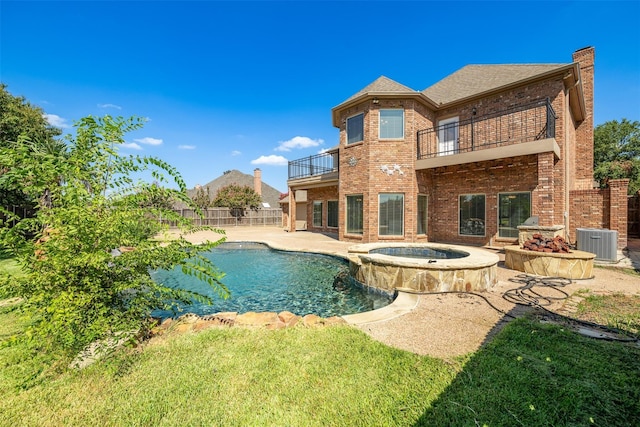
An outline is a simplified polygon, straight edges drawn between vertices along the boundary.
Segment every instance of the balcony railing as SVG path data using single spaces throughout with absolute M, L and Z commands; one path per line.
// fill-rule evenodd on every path
M 324 153 L 310 156 L 288 162 L 288 179 L 296 179 L 321 175 L 338 171 L 338 151 L 330 153 Z
M 550 138 L 555 138 L 555 124 L 556 116 L 549 99 L 512 108 L 487 115 L 447 124 L 417 132 L 417 160 L 463 153 Z

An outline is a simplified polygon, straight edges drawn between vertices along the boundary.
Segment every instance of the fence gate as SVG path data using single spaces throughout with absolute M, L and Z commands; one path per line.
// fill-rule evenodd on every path
M 640 238 L 640 191 L 633 195 L 628 197 L 628 228 L 627 233 L 629 238 Z

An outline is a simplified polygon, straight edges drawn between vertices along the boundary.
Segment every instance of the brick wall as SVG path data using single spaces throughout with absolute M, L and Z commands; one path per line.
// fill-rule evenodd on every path
M 593 116 L 594 94 L 594 71 L 595 51 L 593 47 L 588 47 L 574 52 L 573 57 L 574 62 L 578 62 L 580 66 L 580 76 L 586 109 L 585 119 L 576 127 L 576 149 L 580 156 L 576 156 L 575 161 L 577 188 L 589 189 L 593 180 L 593 135 L 594 125 Z
M 498 194 L 506 192 L 534 192 L 538 184 L 537 157 L 532 155 L 500 160 L 430 169 L 418 173 L 418 186 L 421 193 L 428 194 L 429 211 L 428 236 L 430 241 L 447 242 L 455 242 L 476 245 L 490 245 L 512 244 L 515 239 L 498 239 L 498 219 L 497 214 Z M 459 196 L 465 194 L 485 194 L 485 236 L 462 236 L 458 235 Z M 536 215 L 540 208 L 532 194 L 532 214 Z
M 622 218 L 617 187 L 613 183 L 606 195 L 591 192 L 593 160 L 593 76 L 594 54 L 593 47 L 574 52 L 573 60 L 579 63 L 587 117 L 581 122 L 576 122 L 572 116 L 563 75 L 556 75 L 480 99 L 462 103 L 436 112 L 414 99 L 380 99 L 376 104 L 369 98 L 340 112 L 340 182 L 338 190 L 340 239 L 354 242 L 398 239 L 398 237 L 378 237 L 378 194 L 383 193 L 403 193 L 405 197 L 405 229 L 401 240 L 417 241 L 426 237 L 416 235 L 417 194 L 427 194 L 429 212 L 428 239 L 473 244 L 500 244 L 497 234 L 497 193 L 528 191 L 532 193 L 532 215 L 537 215 L 542 226 L 569 224 L 569 236 L 579 224 L 602 228 L 604 223 L 616 227 L 626 243 L 626 216 Z M 439 120 L 457 116 L 461 122 L 471 118 L 474 107 L 478 118 L 500 111 L 549 98 L 556 115 L 555 139 L 560 149 L 560 159 L 549 153 L 419 171 L 415 171 L 417 130 L 436 127 Z M 458 236 L 458 198 L 460 194 L 486 194 L 486 234 L 482 237 Z M 378 110 L 382 108 L 403 108 L 405 116 L 405 136 L 403 140 L 380 140 L 378 136 L 379 120 Z M 363 195 L 364 215 L 362 235 L 346 234 L 346 195 Z M 364 113 L 364 142 L 346 145 L 346 119 L 358 113 Z M 397 164 L 404 173 L 387 174 L 381 167 L 391 168 Z M 313 207 L 311 202 L 307 210 L 311 224 Z M 500 129 L 482 129 L 488 135 Z M 481 144 L 483 137 L 479 133 L 475 142 Z M 564 217 L 567 210 L 571 212 L 569 220 Z M 532 120 L 524 115 L 520 120 Z M 505 126 L 496 120 L 495 126 Z
M 339 200 L 338 187 L 336 186 L 325 187 L 308 189 L 307 194 L 307 230 L 321 232 L 331 232 L 335 233 L 338 231 L 336 228 L 328 227 L 327 222 L 328 215 L 327 206 L 327 201 L 332 200 Z M 313 208 L 314 202 L 322 202 L 322 227 L 315 227 L 313 223 Z
M 571 210 L 569 239 L 575 243 L 576 228 L 589 228 L 618 230 L 618 249 L 624 249 L 627 245 L 627 197 L 628 179 L 610 180 L 606 189 L 575 190 L 570 192 Z

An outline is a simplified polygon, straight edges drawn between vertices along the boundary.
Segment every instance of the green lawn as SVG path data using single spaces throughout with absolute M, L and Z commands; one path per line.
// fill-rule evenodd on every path
M 127 351 L 80 372 L 63 372 L 41 356 L 30 354 L 19 344 L 0 346 L 0 426 L 114 425 L 195 426 L 205 425 L 304 426 L 527 425 L 640 425 L 640 349 L 631 345 L 591 340 L 552 325 L 542 325 L 532 319 L 521 319 L 508 325 L 488 346 L 458 362 L 449 362 L 396 350 L 376 342 L 358 330 L 345 326 L 316 329 L 295 328 L 276 331 L 240 329 L 211 330 L 168 337 L 140 349 Z M 0 312 L 0 337 L 4 338 L 22 329 L 26 321 L 15 307 L 1 307 Z

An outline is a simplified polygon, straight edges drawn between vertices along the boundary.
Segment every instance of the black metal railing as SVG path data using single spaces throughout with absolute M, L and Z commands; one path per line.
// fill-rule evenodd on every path
M 556 116 L 549 99 L 547 99 L 481 116 L 475 117 L 465 120 L 417 131 L 417 159 L 423 159 L 474 151 L 555 137 L 555 124 Z
M 288 179 L 295 179 L 314 176 L 327 174 L 338 170 L 338 151 L 330 153 L 324 153 L 310 156 L 288 162 Z

